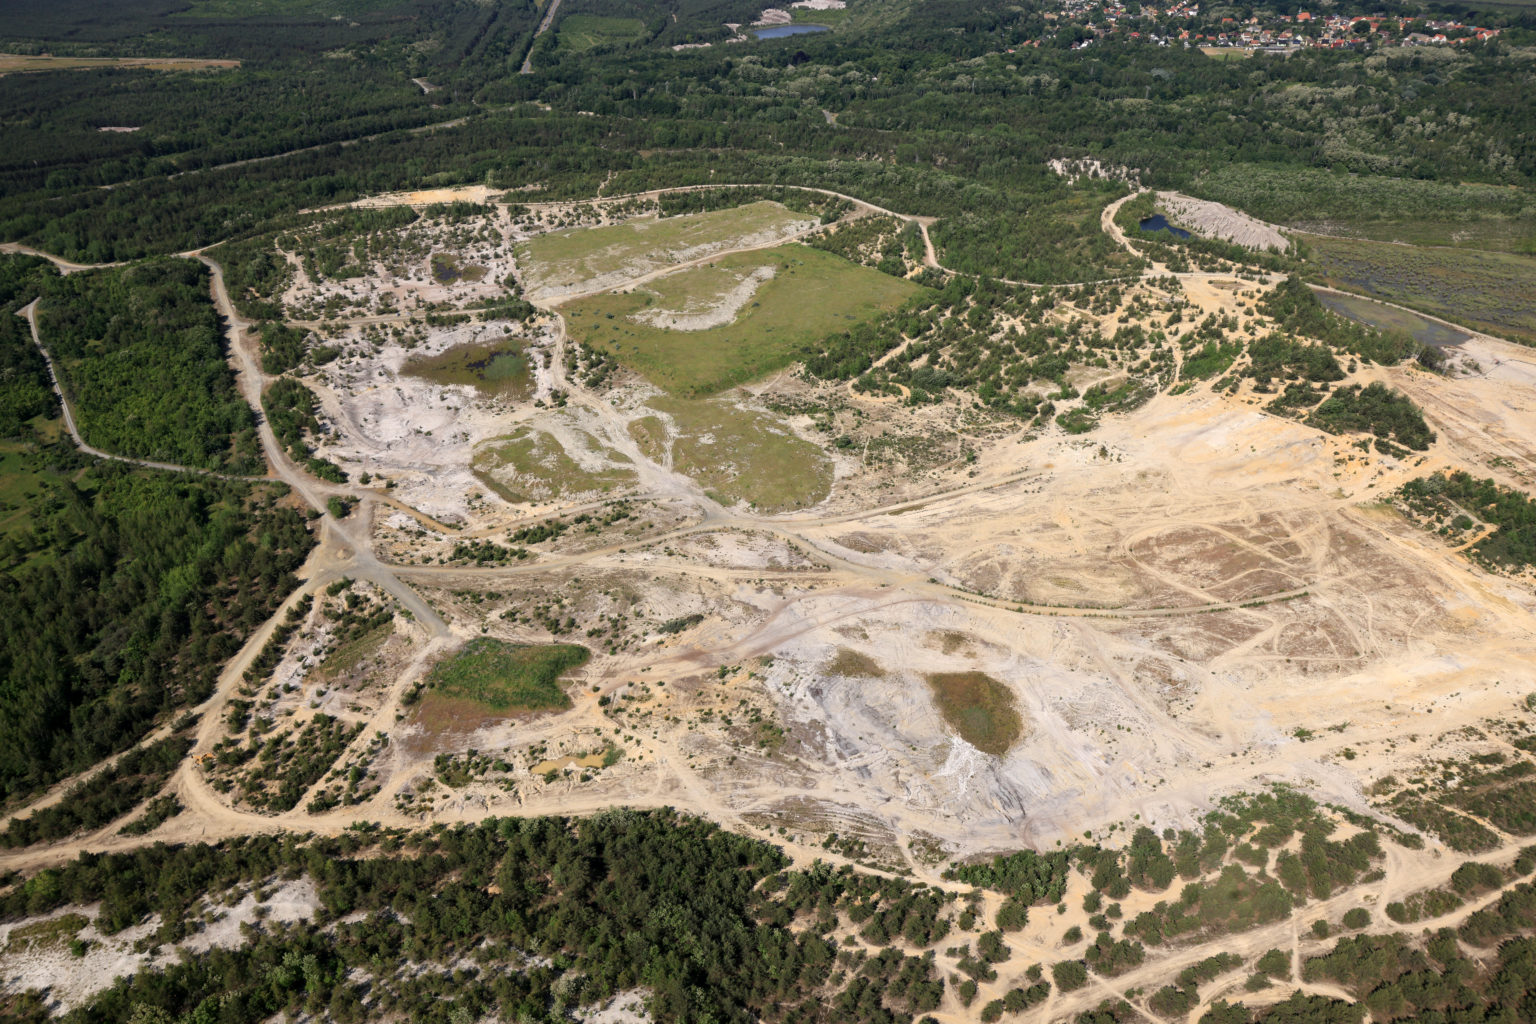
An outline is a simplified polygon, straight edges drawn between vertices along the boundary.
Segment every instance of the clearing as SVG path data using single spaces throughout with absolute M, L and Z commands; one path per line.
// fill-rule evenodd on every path
M 919 286 L 815 249 L 795 244 L 724 257 L 706 266 L 677 271 L 626 293 L 610 293 L 572 302 L 565 308 L 572 337 L 610 353 L 660 387 L 676 394 L 699 397 L 756 379 L 793 361 L 807 344 L 898 306 L 922 290 Z
M 525 286 L 531 301 L 551 300 L 614 288 L 654 272 L 730 250 L 772 245 L 814 228 L 818 221 L 773 202 L 761 201 L 729 209 L 665 218 L 644 217 L 605 227 L 575 228 L 539 235 L 515 246 L 518 261 L 525 269 Z
M 560 21 L 557 36 L 559 48 L 573 52 L 584 52 L 599 46 L 615 45 L 636 40 L 645 32 L 644 22 L 640 18 L 609 17 L 592 15 L 572 14 Z
M 808 507 L 825 500 L 831 489 L 833 474 L 831 462 L 819 447 L 794 435 L 782 422 L 764 413 L 738 407 L 722 400 L 696 401 L 656 397 L 648 405 L 662 415 L 644 417 L 630 424 L 631 433 L 647 457 L 691 478 L 722 505 L 745 502 L 760 514 Z
M 241 61 L 233 59 L 152 58 L 102 58 L 0 53 L 0 75 L 11 73 L 31 73 L 64 70 L 87 70 L 103 68 L 124 68 L 169 71 L 197 71 L 239 68 Z

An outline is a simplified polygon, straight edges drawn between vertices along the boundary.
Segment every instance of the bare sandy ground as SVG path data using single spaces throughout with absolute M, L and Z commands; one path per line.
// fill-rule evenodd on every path
M 1219 203 L 1198 199 L 1175 192 L 1157 192 L 1158 203 L 1172 221 L 1203 236 L 1217 238 L 1253 249 L 1281 251 L 1289 247 L 1289 242 L 1276 227 Z

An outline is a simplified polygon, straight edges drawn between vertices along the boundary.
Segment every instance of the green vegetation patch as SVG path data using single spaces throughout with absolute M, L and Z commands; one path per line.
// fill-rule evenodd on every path
M 82 434 L 88 442 L 118 454 L 199 467 L 252 473 L 262 471 L 252 412 L 237 390 L 210 292 L 206 268 L 192 260 L 166 258 L 128 267 L 49 279 L 48 290 L 38 308 L 40 336 L 54 356 Z
M 827 664 L 826 670 L 829 674 L 852 678 L 883 678 L 886 674 L 883 668 L 873 659 L 861 652 L 845 647 L 839 647 L 836 654 Z
M 451 657 L 435 666 L 426 679 L 430 693 L 441 698 L 467 700 L 499 712 L 515 713 L 565 709 L 571 707 L 571 701 L 558 682 L 562 674 L 586 664 L 591 654 L 586 647 L 566 644 L 542 645 L 512 644 L 489 638 L 476 638 Z
M 558 31 L 558 45 L 562 49 L 574 52 L 583 52 L 597 47 L 621 44 L 637 40 L 644 34 L 645 23 L 640 18 L 612 17 L 578 14 L 571 14 L 560 21 Z
M 791 234 L 797 224 L 806 224 L 807 218 L 775 202 L 763 201 L 730 208 L 669 218 L 640 218 L 612 226 L 568 229 L 540 235 L 516 246 L 516 256 L 525 273 L 528 292 L 552 291 L 569 293 L 599 287 L 598 279 L 615 274 L 634 277 L 745 245 L 760 244 Z
M 590 493 L 607 493 L 633 483 L 635 479 L 634 471 L 626 466 L 627 456 L 602 446 L 588 434 L 579 435 L 587 441 L 589 461 L 598 460 L 600 468 L 588 468 L 571 456 L 560 440 L 548 432 L 531 428 L 523 428 L 513 434 L 487 442 L 476 451 L 472 461 L 472 469 L 476 477 L 502 499 L 515 503 L 549 500 Z
M 1408 397 L 1378 382 L 1374 382 L 1363 388 L 1356 385 L 1339 388 L 1315 410 L 1308 422 L 1332 433 L 1367 432 L 1384 439 L 1389 438 L 1413 450 L 1424 451 L 1437 437 L 1425 422 L 1421 410 Z
M 807 345 L 900 306 L 918 290 L 919 286 L 806 246 L 788 245 L 770 250 L 727 256 L 708 266 L 680 271 L 626 294 L 605 294 L 570 304 L 567 321 L 573 337 L 614 356 L 673 394 L 699 398 L 758 378 L 793 361 Z M 725 323 L 682 331 L 645 322 L 707 323 L 712 308 Z
M 1491 479 L 1478 479 L 1463 471 L 1448 474 L 1442 473 L 1408 482 L 1399 493 L 1413 510 L 1420 515 L 1443 517 L 1468 513 L 1497 528 L 1493 533 L 1476 542 L 1471 549 L 1477 557 L 1491 564 L 1510 569 L 1518 569 L 1536 563 L 1536 503 L 1530 496 L 1502 486 Z
M 1008 687 L 984 673 L 972 671 L 966 672 L 928 674 L 926 678 L 938 707 L 945 720 L 964 740 L 983 752 L 1002 757 L 1023 733 L 1023 721 L 1017 708 L 1014 694 Z
M 434 356 L 420 357 L 408 361 L 401 372 L 444 386 L 470 386 L 488 395 L 498 395 L 515 400 L 528 400 L 533 390 L 532 375 L 521 345 L 513 341 L 503 340 L 454 347 Z
M 1536 344 L 1536 307 L 1529 299 L 1536 291 L 1536 257 L 1467 249 L 1417 247 L 1354 239 L 1310 237 L 1306 240 L 1313 262 L 1329 282 L 1526 344 Z
M 476 282 L 483 280 L 487 270 L 484 266 L 463 263 L 456 257 L 448 253 L 434 253 L 430 259 L 430 268 L 433 279 L 440 283 L 447 284 L 462 280 Z
M 794 435 L 780 421 L 764 413 L 742 409 L 721 400 L 697 401 L 656 397 L 649 405 L 670 419 L 671 430 L 660 416 L 646 417 L 630 425 L 630 430 L 646 456 L 694 479 L 714 498 L 727 506 L 743 500 L 760 512 L 786 511 L 816 505 L 830 494 L 833 478 L 831 461 L 820 448 Z
M 1327 232 L 1362 236 L 1383 241 L 1423 245 L 1464 245 L 1487 249 L 1525 248 L 1536 238 L 1536 222 L 1530 191 L 1497 185 L 1422 178 L 1340 173 L 1309 167 L 1233 163 L 1219 166 L 1201 175 L 1192 192 L 1231 205 L 1269 221 Z

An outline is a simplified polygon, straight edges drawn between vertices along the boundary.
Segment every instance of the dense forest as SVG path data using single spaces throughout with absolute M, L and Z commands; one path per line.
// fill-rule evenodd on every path
M 1138 169 L 1142 183 L 1196 189 L 1213 168 L 1275 169 L 1532 187 L 1536 152 L 1525 128 L 1536 116 L 1526 61 L 1495 46 L 1464 49 L 1451 60 L 1403 49 L 1374 57 L 1317 51 L 1232 63 L 1115 34 L 1085 55 L 1052 47 L 1022 48 L 1044 23 L 1039 5 L 926 3 L 891 9 L 859 28 L 775 45 L 671 50 L 670 45 L 717 34 L 721 20 L 746 20 L 744 10 L 718 0 L 679 0 L 670 24 L 660 8 L 641 15 L 647 31 L 631 45 L 577 54 L 556 47 L 541 53 L 533 75 L 509 74 L 509 63 L 521 58 L 533 13 L 515 5 L 407 4 L 359 21 L 353 39 L 334 44 L 352 60 L 318 58 L 310 40 L 284 47 L 275 25 L 255 25 L 248 45 L 202 18 L 176 19 L 174 46 L 247 61 L 239 69 L 191 76 L 125 71 L 5 77 L 0 95 L 42 133 L 73 125 L 70 139 L 47 139 L 62 163 L 49 169 L 18 159 L 0 195 L 0 235 L 93 261 L 180 251 L 276 227 L 295 212 L 395 187 L 480 182 L 533 189 L 528 197 L 591 195 L 606 178 L 610 193 L 703 181 L 808 184 L 849 192 L 899 211 L 936 216 L 935 239 L 955 268 L 1026 280 L 1083 280 L 1112 273 L 1117 255 L 1093 226 L 1094 211 L 1121 186 L 1104 182 L 1071 184 L 1046 168 L 1048 158 L 1086 156 Z M 1414 191 L 1414 216 L 1467 219 L 1467 201 L 1445 189 Z M 575 0 L 562 14 L 635 15 L 631 2 Z M 111 117 L 95 114 L 84 80 L 113 81 Z M 152 4 L 136 7 L 146 35 L 126 49 L 165 37 Z M 48 38 L 50 19 L 35 14 L 7 31 Z M 226 126 L 221 109 L 254 109 L 257 115 Z M 225 161 L 279 153 L 284 158 L 220 168 Z M 438 89 L 413 94 L 412 75 L 427 75 Z M 94 130 L 121 121 L 142 131 L 117 135 Z M 1210 187 L 1230 197 L 1236 179 L 1229 173 Z M 418 132 L 411 127 L 456 120 L 456 127 Z M 1435 130 L 1402 132 L 1405 121 Z
M 117 463 L 94 463 L 84 479 L 73 476 L 48 482 L 21 534 L 5 537 L 0 577 L 0 715 L 0 800 L 12 800 L 129 746 L 163 716 L 209 696 L 221 665 L 266 618 L 296 583 L 293 574 L 313 544 L 301 515 L 279 502 L 281 488 L 129 468 Z M 69 447 L 53 446 L 29 456 L 42 465 L 81 466 L 85 461 Z
M 71 904 L 101 902 L 100 927 L 114 933 L 152 913 L 160 915 L 156 941 L 175 942 L 197 928 L 193 909 L 233 888 L 308 875 L 318 886 L 321 909 L 310 923 L 266 928 L 254 942 L 127 978 L 66 1019 L 72 1023 L 213 1019 L 236 1024 L 269 1020 L 274 1014 L 322 1014 L 347 1023 L 389 1015 L 430 1024 L 485 1018 L 551 1020 L 641 987 L 647 991 L 654 1019 L 672 1021 L 909 1021 L 937 1005 L 944 986 L 929 955 L 906 955 L 894 947 L 895 935 L 925 947 L 942 936 L 923 933 L 945 901 L 910 883 L 865 878 L 843 871 L 784 872 L 788 862 L 776 848 L 676 813 L 611 811 L 586 820 L 505 819 L 423 833 L 354 834 L 329 841 L 252 837 L 223 846 L 151 847 L 133 854 L 83 857 L 61 869 L 46 871 L 0 895 L 0 917 L 10 920 Z M 858 907 L 888 931 L 867 949 L 839 949 L 818 931 L 817 920 Z M 43 1019 L 41 1006 L 12 1005 L 13 1020 Z M 398 973 L 393 966 L 402 952 L 423 969 Z
M 0 438 L 17 438 L 28 433 L 27 423 L 36 417 L 51 415 L 58 405 L 50 384 L 46 362 L 34 344 L 27 323 L 16 313 L 39 296 L 56 274 L 45 260 L 29 257 L 0 258 Z
M 219 948 L 123 979 L 63 1019 L 70 1023 L 219 1020 L 237 1024 L 303 1014 L 349 1023 L 389 1016 L 429 1024 L 481 1019 L 555 1020 L 641 991 L 656 1021 L 899 1022 L 936 1010 L 949 984 L 983 1021 L 1025 1011 L 1058 988 L 1069 992 L 1141 962 L 1142 943 L 1102 934 L 1082 958 L 1035 966 L 995 1005 L 975 1006 L 976 980 L 996 980 L 994 965 L 1009 957 L 1007 930 L 982 931 L 977 898 L 822 864 L 791 870 L 779 849 L 670 811 L 619 811 L 584 819 L 503 819 L 420 832 L 357 830 L 339 838 L 249 837 L 220 845 L 152 846 L 130 854 L 88 855 L 0 890 L 0 921 L 99 903 L 97 926 L 108 935 L 150 919 L 154 943 L 179 943 L 204 927 L 202 911 L 243 893 L 308 877 L 318 890 L 314 916 L 293 924 L 264 923 L 242 947 Z M 1536 849 L 1505 870 L 1476 864 L 1452 876 L 1456 892 L 1499 894 L 1460 927 L 1423 934 L 1346 935 L 1300 964 L 1304 979 L 1343 988 L 1356 1002 L 1300 993 L 1258 1009 L 1219 999 L 1201 1021 L 1303 1024 L 1362 1020 L 1495 1022 L 1527 1019 L 1536 1003 L 1536 940 L 1519 937 L 1536 925 L 1536 888 L 1523 880 L 1536 866 Z M 1279 847 L 1301 829 L 1300 892 L 1323 896 L 1373 860 L 1368 841 L 1331 842 L 1314 803 L 1279 792 L 1227 804 L 1197 833 L 1162 841 L 1143 828 L 1122 852 L 1087 846 L 1042 857 L 1027 853 L 953 871 L 954 876 L 1014 893 L 1027 904 L 1059 901 L 1065 869 L 1074 861 L 1094 879 L 1085 907 L 1114 912 L 1133 888 L 1155 893 L 1229 855 L 1251 857 L 1254 843 Z M 1203 984 L 1243 964 L 1243 957 L 1220 953 L 1182 970 L 1151 998 L 1163 1013 L 1188 1012 Z M 950 922 L 957 908 L 965 976 L 940 978 L 930 949 L 955 939 Z M 1276 951 L 1253 962 L 1260 989 L 1289 972 L 1290 955 Z M 1075 1024 L 1138 1020 L 1126 1002 L 1113 1002 L 1074 1017 Z M 10 1019 L 39 1022 L 48 1016 L 40 1000 L 23 998 L 8 1005 Z M 834 945 L 827 935 L 840 921 L 857 928 L 859 939 Z M 1125 924 L 1127 934 L 1149 941 L 1145 914 Z M 1343 919 L 1351 930 L 1370 915 L 1358 908 Z M 395 969 L 402 953 L 414 967 Z
M 204 265 L 190 260 L 164 258 L 127 267 L 51 278 L 38 308 L 39 333 L 52 354 L 80 430 L 86 442 L 113 453 L 164 462 L 243 473 L 263 471 L 252 412 L 237 390 Z

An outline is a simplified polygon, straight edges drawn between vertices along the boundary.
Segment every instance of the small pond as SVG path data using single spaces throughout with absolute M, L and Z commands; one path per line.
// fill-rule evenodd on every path
M 1140 221 L 1139 226 L 1142 231 L 1151 232 L 1165 231 L 1180 239 L 1186 239 L 1192 237 L 1190 232 L 1169 223 L 1163 214 L 1156 214 Z
M 791 24 L 789 25 L 779 25 L 753 29 L 752 32 L 757 39 L 774 39 L 806 34 L 811 34 L 829 31 L 829 26 L 814 24 Z
M 1460 345 L 1471 337 L 1469 333 L 1411 312 L 1382 305 L 1365 298 L 1314 287 L 1314 292 L 1324 307 L 1345 317 L 1382 330 L 1402 330 L 1422 344 L 1439 347 Z

